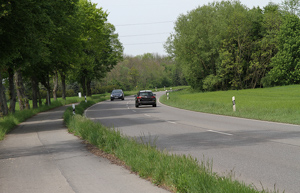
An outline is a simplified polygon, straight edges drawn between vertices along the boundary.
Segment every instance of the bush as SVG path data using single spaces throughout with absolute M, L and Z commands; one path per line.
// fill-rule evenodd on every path
M 208 91 L 214 91 L 218 89 L 218 85 L 221 81 L 221 78 L 218 76 L 216 76 L 212 74 L 208 76 L 204 79 L 203 84 L 203 90 Z
M 118 89 L 120 88 L 116 85 L 109 85 L 107 86 L 98 86 L 93 89 L 92 88 L 92 93 L 95 94 L 99 94 L 110 93 L 113 91 L 111 90 Z

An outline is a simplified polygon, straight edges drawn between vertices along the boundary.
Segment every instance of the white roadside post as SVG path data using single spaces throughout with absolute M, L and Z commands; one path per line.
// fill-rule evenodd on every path
M 169 92 L 167 92 L 167 100 L 169 100 Z
M 75 114 L 75 104 L 72 104 L 73 112 L 74 116 Z
M 79 98 L 81 98 L 81 92 L 78 93 Z
M 85 101 L 87 104 L 87 99 L 85 95 Z
M 234 113 L 236 110 L 235 97 L 234 95 L 232 98 L 233 108 Z

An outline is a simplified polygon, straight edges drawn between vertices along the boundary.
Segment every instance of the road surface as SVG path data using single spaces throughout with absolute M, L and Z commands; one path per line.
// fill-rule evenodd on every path
M 199 160 L 211 160 L 213 163 L 213 171 L 217 172 L 222 175 L 232 174 L 236 178 L 248 184 L 252 184 L 259 189 L 266 188 L 264 189 L 274 190 L 274 186 L 282 192 L 284 189 L 286 193 L 298 193 L 300 190 L 300 127 L 296 125 L 285 124 L 253 120 L 188 111 L 166 106 L 162 104 L 158 103 L 158 107 L 146 106 L 135 108 L 133 96 L 126 97 L 124 101 L 108 101 L 102 102 L 91 107 L 86 111 L 86 116 L 91 119 L 102 124 L 119 129 L 124 135 L 145 138 L 142 140 L 156 140 L 157 147 L 161 149 L 167 149 L 173 153 L 182 154 L 189 154 L 195 157 Z M 161 96 L 165 92 L 158 92 L 157 97 Z

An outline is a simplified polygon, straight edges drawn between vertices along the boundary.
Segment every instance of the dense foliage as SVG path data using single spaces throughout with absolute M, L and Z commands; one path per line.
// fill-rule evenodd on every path
M 33 108 L 37 108 L 38 98 L 41 105 L 41 96 L 40 89 L 43 88 L 47 91 L 47 103 L 50 104 L 50 93 L 53 93 L 53 98 L 56 99 L 58 88 L 58 80 L 61 80 L 62 96 L 65 100 L 66 94 L 66 79 L 74 79 L 81 83 L 83 95 L 91 96 L 91 90 L 90 85 L 92 80 L 98 80 L 104 77 L 107 72 L 122 59 L 123 49 L 116 33 L 113 25 L 107 22 L 108 13 L 99 8 L 88 0 L 67 0 L 63 1 L 59 0 L 4 0 L 0 6 L 0 43 L 1 47 L 0 56 L 0 79 L 4 79 L 7 83 L 5 84 L 9 99 L 9 109 L 7 106 L 5 91 L 0 80 L 0 108 L 2 114 L 6 115 L 9 111 L 14 113 L 16 100 L 17 98 L 21 109 L 30 109 L 29 98 L 33 100 Z
M 155 87 L 159 88 L 173 86 L 185 85 L 186 83 L 181 72 L 177 66 L 174 62 L 170 57 L 161 56 L 153 54 L 148 53 L 146 54 L 134 57 L 130 56 L 125 56 L 123 61 L 118 63 L 112 71 L 108 73 L 102 84 L 105 85 L 115 85 L 125 90 L 144 89 L 154 89 Z
M 278 5 L 270 3 L 262 9 L 259 7 L 254 7 L 250 9 L 243 5 L 238 1 L 225 1 L 212 3 L 197 8 L 185 14 L 179 16 L 175 25 L 175 33 L 172 33 L 165 45 L 167 51 L 180 66 L 188 82 L 194 89 L 205 90 L 217 90 L 238 89 L 253 88 L 265 86 L 289 84 L 299 83 L 298 79 L 300 66 L 299 65 L 299 17 L 294 14 L 297 13 L 298 0 L 286 0 L 284 3 L 284 10 Z

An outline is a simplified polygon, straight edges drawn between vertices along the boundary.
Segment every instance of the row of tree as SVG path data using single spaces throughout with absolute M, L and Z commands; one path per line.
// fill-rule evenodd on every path
M 254 7 L 250 9 L 240 3 L 240 1 L 225 1 L 212 3 L 204 6 L 199 7 L 185 14 L 179 16 L 175 24 L 175 32 L 168 39 L 165 45 L 166 50 L 183 71 L 184 75 L 188 82 L 193 88 L 201 90 L 216 90 L 241 89 L 277 85 L 296 84 L 300 83 L 300 61 L 299 57 L 300 43 L 300 21 L 298 13 L 300 2 L 299 0 L 285 0 L 281 6 L 276 4 L 270 3 L 262 9 L 259 7 Z
M 84 94 L 91 95 L 91 90 L 90 85 L 92 80 L 103 78 L 107 72 L 111 70 L 122 58 L 123 48 L 119 41 L 113 25 L 107 22 L 107 13 L 88 0 L 7 0 L 0 4 L 0 43 L 1 47 L 0 56 L 0 80 L 6 80 L 9 82 L 9 106 L 8 108 L 2 81 L 0 81 L 0 109 L 3 115 L 15 111 L 16 98 L 19 101 L 20 109 L 29 108 L 28 98 L 25 93 L 24 81 L 29 82 L 32 93 L 33 108 L 37 108 L 39 96 L 39 85 L 42 85 L 47 91 L 47 99 L 49 105 L 50 103 L 50 94 L 53 90 L 53 96 L 55 100 L 58 86 L 58 76 L 62 82 L 62 97 L 65 98 L 66 88 L 65 82 L 67 77 L 77 80 L 81 84 Z
M 162 56 L 155 54 L 146 53 L 146 54 L 141 55 L 133 57 L 134 56 L 124 56 L 124 60 L 118 63 L 112 71 L 108 73 L 106 78 L 103 80 L 102 85 L 115 85 L 125 90 L 146 89 L 153 89 L 156 87 L 160 88 L 166 86 L 179 85 L 183 85 L 187 84 L 183 75 L 179 68 L 177 68 L 174 62 L 170 57 Z

